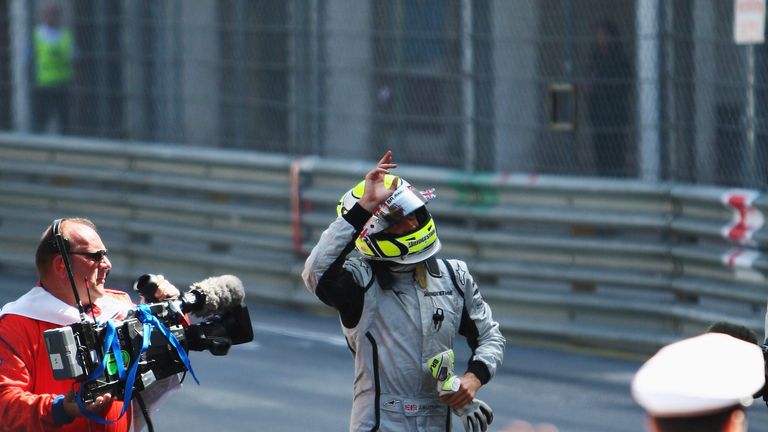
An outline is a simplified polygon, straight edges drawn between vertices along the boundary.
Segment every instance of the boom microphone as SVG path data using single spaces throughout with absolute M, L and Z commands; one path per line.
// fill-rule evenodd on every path
M 241 305 L 244 298 L 244 288 L 240 279 L 232 275 L 223 275 L 211 277 L 192 284 L 187 292 L 183 293 L 179 299 L 182 312 L 189 313 L 199 317 L 204 317 L 220 311 Z M 133 286 L 134 290 L 140 293 L 148 301 L 157 301 L 155 294 L 158 287 L 158 279 L 156 275 L 146 274 L 138 277 Z
M 241 280 L 235 276 L 231 275 L 222 275 L 208 278 L 192 284 L 189 291 L 182 296 L 182 301 L 184 304 L 184 298 L 190 294 L 195 296 L 197 301 L 192 303 L 189 311 L 198 316 L 206 316 L 221 310 L 230 308 L 241 304 L 244 298 L 244 289 Z M 198 301 L 202 295 L 202 302 Z

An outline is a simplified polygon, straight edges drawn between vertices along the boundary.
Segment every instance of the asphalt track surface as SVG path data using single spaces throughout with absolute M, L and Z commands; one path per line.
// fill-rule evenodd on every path
M 335 316 L 328 310 L 327 314 L 308 313 L 284 307 L 248 302 L 255 335 L 254 342 L 232 347 L 227 356 L 214 356 L 207 352 L 190 352 L 191 364 L 200 382 L 199 386 L 188 376 L 180 390 L 168 396 L 157 411 L 152 414 L 155 431 L 259 431 L 282 432 L 315 431 L 347 431 L 350 405 L 353 363 Z M 535 424 L 547 422 L 553 424 L 562 432 L 641 432 L 645 430 L 643 411 L 630 399 L 629 386 L 633 374 L 641 364 L 641 359 L 629 359 L 606 356 L 599 353 L 520 344 L 510 340 L 507 345 L 504 363 L 496 377 L 477 394 L 494 409 L 495 419 L 490 431 L 498 431 L 516 419 Z M 6 273 L 0 279 L 0 305 L 27 291 L 35 281 L 34 275 Z M 768 431 L 768 408 L 759 400 L 748 409 L 750 431 Z M 457 365 L 465 364 L 467 352 L 462 339 L 458 338 Z M 454 423 L 454 431 L 462 431 L 460 425 Z

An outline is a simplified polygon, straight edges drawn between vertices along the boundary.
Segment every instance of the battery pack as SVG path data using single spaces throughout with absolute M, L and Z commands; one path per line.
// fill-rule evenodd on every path
M 59 328 L 47 330 L 43 334 L 49 356 L 49 360 L 52 368 L 54 379 L 59 380 L 63 380 L 77 378 L 81 377 L 84 373 L 82 366 L 77 361 L 77 346 L 72 328 L 68 326 Z

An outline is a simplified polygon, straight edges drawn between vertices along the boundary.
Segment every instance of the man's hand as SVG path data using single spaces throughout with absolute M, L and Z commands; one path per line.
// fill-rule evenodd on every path
M 63 403 L 63 408 L 68 417 L 75 418 L 82 415 L 78 406 L 75 393 L 71 390 L 65 395 Z M 99 413 L 110 406 L 113 399 L 111 393 L 106 393 L 98 397 L 97 396 L 93 402 L 85 406 L 87 411 L 94 413 Z
M 454 354 L 452 348 L 434 356 L 427 361 L 427 366 L 433 378 L 437 379 L 437 384 L 438 394 L 441 400 L 455 410 L 460 408 L 469 403 L 474 399 L 476 393 L 483 383 L 471 372 L 467 372 L 460 378 L 454 375 Z
M 385 175 L 389 173 L 389 170 L 398 167 L 392 162 L 392 151 L 388 150 L 383 156 L 375 168 L 368 172 L 365 177 L 365 187 L 364 192 L 358 203 L 369 212 L 373 213 L 379 205 L 392 195 L 398 184 L 398 178 L 393 182 L 390 188 L 387 188 L 384 183 Z
M 171 282 L 165 279 L 163 275 L 158 275 L 158 287 L 155 293 L 155 297 L 160 301 L 179 297 L 181 293 Z
M 441 396 L 441 400 L 455 410 L 461 408 L 466 404 L 471 403 L 481 385 L 480 381 L 473 373 L 469 372 L 460 378 L 460 386 L 455 392 Z
M 179 297 L 181 293 L 175 286 L 162 275 L 157 275 L 156 278 L 157 287 L 154 293 L 154 299 L 144 299 L 142 295 L 142 302 L 159 302 Z
M 465 432 L 486 432 L 493 419 L 493 413 L 490 407 L 482 401 L 474 398 L 475 394 L 482 384 L 473 372 L 467 372 L 460 378 L 454 375 L 454 355 L 453 350 L 449 349 L 438 354 L 429 359 L 426 365 L 432 375 L 437 381 L 437 390 L 441 401 L 449 405 L 453 413 L 461 418 Z

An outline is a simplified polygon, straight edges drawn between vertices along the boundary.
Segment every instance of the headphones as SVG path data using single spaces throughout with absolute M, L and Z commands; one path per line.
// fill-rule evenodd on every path
M 57 251 L 62 257 L 62 261 L 59 266 L 59 269 L 62 270 L 69 266 L 67 254 L 69 250 L 69 244 L 68 240 L 64 238 L 61 232 L 61 223 L 66 219 L 57 219 L 52 222 L 52 228 L 53 236 L 52 243 L 53 249 Z
M 67 270 L 67 274 L 74 296 L 76 304 L 81 316 L 81 320 L 85 319 L 85 314 L 76 286 L 68 256 L 69 248 L 69 244 L 68 240 L 64 239 L 61 230 L 61 224 L 65 219 L 59 219 L 53 220 L 52 225 L 53 241 L 52 241 L 54 249 L 59 253 L 62 258 L 62 262 L 59 268 Z
M 60 227 L 62 222 L 66 219 L 61 218 L 53 221 L 52 224 L 53 239 L 51 240 L 52 246 L 54 250 L 60 253 L 69 251 L 69 243 L 67 239 L 63 238 Z

